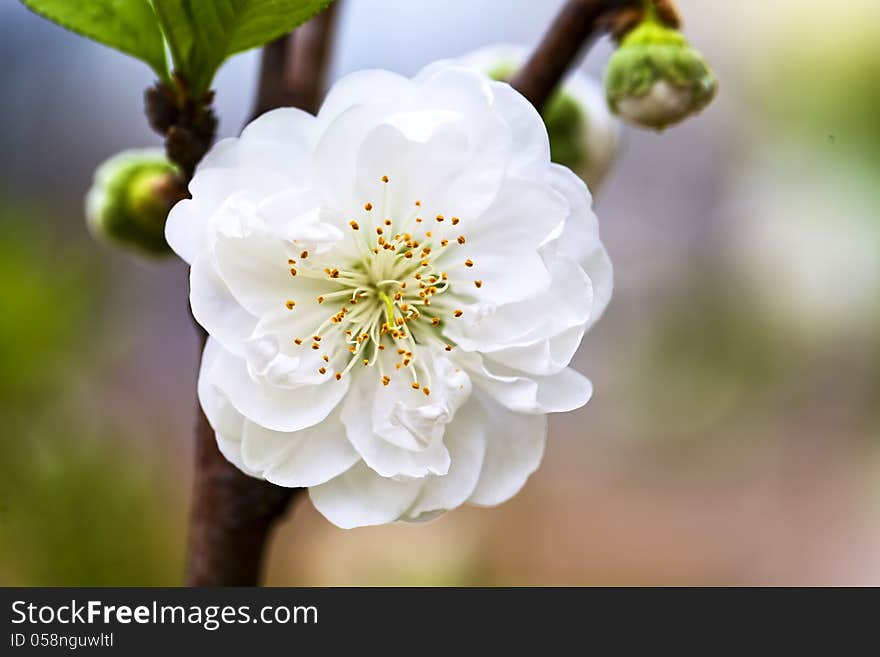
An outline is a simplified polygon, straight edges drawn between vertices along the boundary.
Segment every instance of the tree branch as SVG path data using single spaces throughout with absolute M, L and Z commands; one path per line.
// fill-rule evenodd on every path
M 214 432 L 197 404 L 196 453 L 193 503 L 188 551 L 186 582 L 188 586 L 246 586 L 259 584 L 267 541 L 277 520 L 284 515 L 298 489 L 287 489 L 243 474 L 219 453 Z M 326 10 L 291 34 L 266 46 L 263 51 L 255 115 L 280 106 L 294 105 L 311 112 L 316 112 L 323 96 L 324 83 L 338 1 Z M 202 348 L 207 335 L 199 327 Z
M 611 32 L 617 39 L 641 18 L 643 11 L 643 0 L 568 0 L 550 26 L 535 51 L 526 63 L 510 80 L 510 84 L 527 98 L 537 109 L 541 110 L 576 59 L 579 53 L 604 32 Z M 654 0 L 659 15 L 666 23 L 678 25 L 677 13 L 671 0 Z

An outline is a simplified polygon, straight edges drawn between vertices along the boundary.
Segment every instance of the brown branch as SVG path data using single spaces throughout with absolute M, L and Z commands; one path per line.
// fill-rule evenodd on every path
M 531 57 L 510 81 L 511 85 L 521 93 L 539 110 L 543 107 L 576 59 L 581 50 L 588 46 L 601 34 L 609 32 L 618 38 L 636 23 L 643 13 L 643 0 L 568 0 L 547 31 Z M 671 0 L 656 0 L 657 12 L 664 21 L 674 25 L 678 23 L 677 13 Z
M 338 0 L 319 15 L 301 27 L 291 36 L 282 38 L 266 46 L 262 52 L 258 91 L 253 113 L 254 117 L 276 107 L 291 106 L 313 113 L 317 112 L 324 95 L 325 74 L 329 63 L 331 39 L 327 36 L 333 34 L 338 13 Z
M 243 474 L 219 453 L 213 431 L 199 406 L 198 408 L 194 494 L 189 541 L 186 582 L 190 586 L 246 586 L 259 584 L 267 541 L 277 520 L 284 515 L 298 489 L 283 488 Z M 324 82 L 338 2 L 289 35 L 266 46 L 263 52 L 255 115 L 283 105 L 294 105 L 311 112 L 316 111 L 323 96 Z M 206 338 L 204 331 L 199 328 L 202 347 Z

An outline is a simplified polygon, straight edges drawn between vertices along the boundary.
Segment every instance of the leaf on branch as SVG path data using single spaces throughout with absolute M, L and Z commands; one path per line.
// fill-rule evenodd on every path
M 289 32 L 328 6 L 332 0 L 151 0 L 169 47 L 175 67 L 189 83 L 191 97 L 198 97 L 207 91 L 218 68 L 231 55 L 263 45 Z
M 41 16 L 69 30 L 130 55 L 148 64 L 161 80 L 169 80 L 164 41 L 154 12 L 149 0 L 20 0 L 26 7 Z

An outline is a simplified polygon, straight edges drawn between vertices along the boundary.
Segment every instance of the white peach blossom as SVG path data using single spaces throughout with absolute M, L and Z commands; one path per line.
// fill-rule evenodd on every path
M 246 473 L 286 487 L 308 487 L 315 507 L 337 526 L 350 527 L 429 518 L 467 502 L 492 506 L 513 497 L 540 463 L 544 449 L 547 413 L 574 410 L 589 401 L 592 384 L 568 365 L 585 332 L 603 311 L 611 295 L 612 272 L 585 184 L 569 170 L 550 162 L 547 133 L 537 111 L 508 85 L 461 67 L 438 63 L 409 79 L 384 71 L 364 71 L 342 78 L 331 90 L 317 116 L 289 108 L 270 111 L 247 126 L 239 138 L 219 141 L 202 161 L 189 187 L 193 197 L 174 206 L 165 231 L 170 246 L 191 265 L 191 303 L 194 316 L 209 334 L 199 378 L 199 397 L 225 457 Z

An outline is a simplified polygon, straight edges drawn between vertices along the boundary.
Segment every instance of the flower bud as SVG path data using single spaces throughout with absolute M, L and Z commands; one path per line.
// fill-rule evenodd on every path
M 617 153 L 618 141 L 618 123 L 610 114 L 598 82 L 579 71 L 573 71 L 564 81 L 561 87 L 550 99 L 542 111 L 550 142 L 552 160 L 573 170 L 594 190 L 609 169 Z M 497 80 L 508 80 L 526 60 L 529 52 L 525 48 L 509 45 L 494 45 L 476 51 L 461 58 L 458 63 L 480 71 Z
M 173 200 L 174 178 L 176 169 L 159 149 L 125 150 L 104 161 L 96 170 L 93 184 L 85 197 L 85 209 L 88 226 L 93 234 L 126 248 L 157 256 L 171 253 L 164 236 L 165 221 Z
M 626 35 L 609 62 L 606 75 L 606 93 L 610 109 L 629 123 L 658 130 L 662 130 L 702 110 L 712 99 L 717 89 L 717 80 L 700 53 L 691 47 L 680 32 L 659 22 L 653 15 L 649 14 L 639 25 Z

